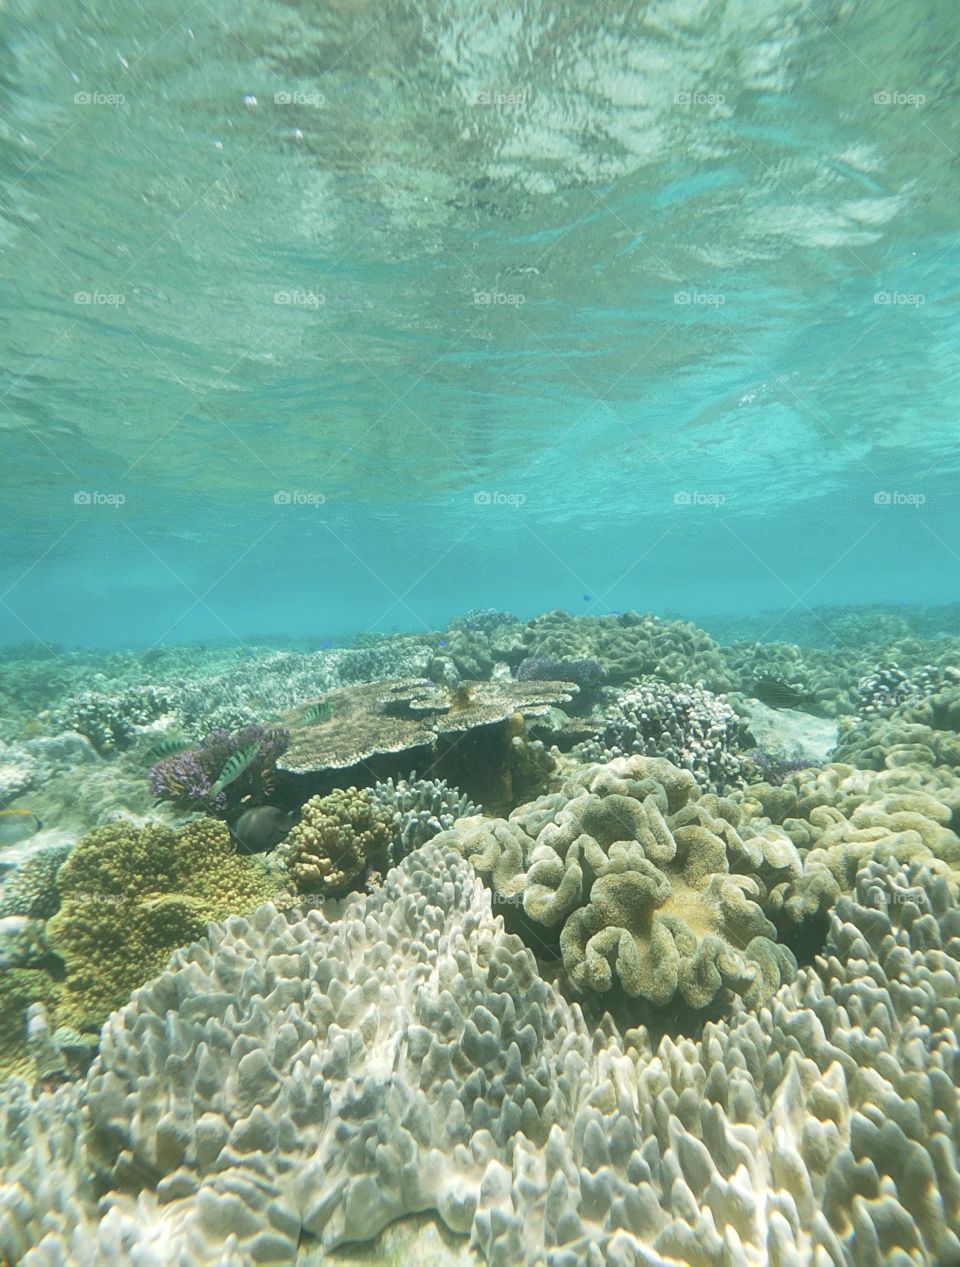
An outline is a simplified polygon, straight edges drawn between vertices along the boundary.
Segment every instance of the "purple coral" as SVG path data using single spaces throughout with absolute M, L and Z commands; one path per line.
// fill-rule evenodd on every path
M 600 685 L 606 677 L 606 671 L 601 663 L 593 658 L 571 658 L 567 659 L 544 656 L 535 656 L 525 659 L 518 668 L 516 675 L 518 681 L 565 681 L 574 683 L 584 690 L 590 690 Z
M 181 809 L 207 813 L 220 817 L 229 817 L 244 809 L 264 802 L 270 794 L 276 761 L 289 744 L 289 733 L 285 729 L 252 724 L 232 732 L 225 729 L 214 730 L 195 748 L 175 754 L 156 763 L 151 769 L 149 778 L 151 791 L 158 799 L 170 801 Z M 227 763 L 235 753 L 253 743 L 259 743 L 259 750 L 254 761 L 232 782 L 214 795 L 212 789 Z

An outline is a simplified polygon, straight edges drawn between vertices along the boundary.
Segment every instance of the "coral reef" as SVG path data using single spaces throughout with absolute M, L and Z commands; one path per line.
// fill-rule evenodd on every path
M 573 682 L 584 692 L 593 691 L 606 680 L 606 670 L 599 660 L 591 657 L 562 659 L 541 655 L 525 658 L 517 668 L 516 677 L 518 681 L 533 681 L 540 680 Z
M 233 913 L 246 913 L 281 892 L 258 859 L 237 856 L 226 825 L 211 819 L 196 819 L 177 831 L 155 824 L 138 829 L 122 822 L 96 829 L 77 844 L 56 875 L 62 905 L 46 925 L 48 947 L 64 962 L 65 974 L 63 997 L 57 1011 L 58 1021 L 82 1028 L 95 1028 L 140 985 L 159 972 L 173 950 L 201 936 L 208 922 Z
M 824 955 L 762 1009 L 706 1025 L 699 1040 L 663 1038 L 654 1050 L 642 1029 L 621 1035 L 608 1020 L 596 1031 L 538 975 L 532 955 L 491 916 L 488 897 L 463 860 L 432 842 L 406 860 L 373 896 L 349 898 L 337 923 L 314 910 L 293 921 L 269 907 L 214 927 L 106 1023 L 98 1057 L 86 1078 L 33 1101 L 16 1081 L 0 1096 L 0 1250 L 11 1263 L 94 1267 L 122 1261 L 203 1267 L 292 1261 L 312 1239 L 321 1253 L 367 1240 L 408 1215 L 431 1210 L 490 1267 L 681 1264 L 799 1263 L 952 1263 L 960 1260 L 956 1157 L 959 1131 L 960 915 L 947 889 L 922 869 L 871 864 L 831 916 Z
M 99 752 L 107 753 L 128 748 L 141 728 L 172 712 L 177 702 L 176 693 L 154 685 L 136 685 L 114 693 L 97 690 L 86 690 L 66 700 L 52 715 L 50 722 L 58 731 L 72 731 L 85 735 Z
M 454 691 L 423 678 L 342 688 L 323 697 L 330 706 L 330 717 L 315 724 L 296 727 L 296 717 L 291 715 L 292 737 L 290 746 L 277 762 L 288 798 L 301 802 L 310 794 L 321 793 L 346 780 L 357 784 L 400 775 L 414 764 L 429 763 L 430 769 L 484 803 L 513 803 L 512 774 L 517 755 L 511 740 L 522 736 L 525 719 L 544 715 L 553 704 L 568 701 L 578 688 L 567 683 L 498 681 L 463 683 Z
M 0 1076 L 5 1077 L 14 1074 L 30 1077 L 34 1074 L 33 1060 L 26 1044 L 28 1009 L 38 1001 L 54 1007 L 58 1004 L 61 992 L 59 984 L 45 971 L 39 968 L 14 966 L 0 970 Z
M 792 953 L 776 943 L 777 931 L 761 910 L 767 883 L 800 873 L 800 858 L 784 834 L 771 830 L 746 842 L 736 835 L 739 813 L 716 796 L 701 797 L 693 776 L 658 758 L 633 757 L 587 768 L 566 783 L 562 791 L 516 809 L 507 820 L 469 818 L 437 840 L 460 851 L 491 884 L 500 901 L 520 901 L 527 917 L 543 932 L 542 945 L 553 929 L 566 971 L 577 990 L 605 993 L 617 984 L 626 994 L 662 1008 L 678 997 L 688 1006 L 700 1010 L 728 991 L 740 994 L 753 1006 L 763 1002 L 796 971 Z
M 595 738 L 577 749 L 585 761 L 601 761 L 634 754 L 662 757 L 681 768 L 689 769 L 704 790 L 721 790 L 742 782 L 741 751 L 747 744 L 746 726 L 725 700 L 701 688 L 684 685 L 673 686 L 650 677 L 617 697 L 614 708 L 605 716 Z
M 393 817 L 369 791 L 350 787 L 308 799 L 302 808 L 300 821 L 289 833 L 273 855 L 275 861 L 289 877 L 296 890 L 302 893 L 335 893 L 344 889 L 369 869 L 384 870 L 388 860 L 388 849 L 393 838 Z
M 574 617 L 558 609 L 534 618 L 524 627 L 523 636 L 528 656 L 560 659 L 594 658 L 602 662 L 610 684 L 621 685 L 645 675 L 653 674 L 670 683 L 687 682 L 706 685 L 719 692 L 734 684 L 726 671 L 719 647 L 705 632 L 688 623 L 677 621 L 665 622 L 654 616 L 628 611 L 621 614 L 596 617 Z
M 72 846 L 68 844 L 60 844 L 36 850 L 8 876 L 4 877 L 0 895 L 0 918 L 16 915 L 43 920 L 49 919 L 60 906 L 60 898 L 57 876 L 60 867 L 71 852 Z
M 456 788 L 449 786 L 445 780 L 419 779 L 413 771 L 406 779 L 379 781 L 370 790 L 370 795 L 379 808 L 391 816 L 392 838 L 389 853 L 391 863 L 396 863 L 441 832 L 451 829 L 457 820 L 480 813 L 480 808 Z
M 277 759 L 288 747 L 290 733 L 282 728 L 254 724 L 235 731 L 217 730 L 208 735 L 200 746 L 168 757 L 155 764 L 150 771 L 150 788 L 156 798 L 169 801 L 180 810 L 230 817 L 266 801 L 271 794 Z M 226 787 L 218 788 L 217 782 L 234 756 L 251 748 L 255 743 L 258 747 L 254 758 Z

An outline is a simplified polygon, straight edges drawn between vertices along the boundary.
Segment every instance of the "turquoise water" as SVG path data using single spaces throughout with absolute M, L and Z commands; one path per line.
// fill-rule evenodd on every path
M 960 1267 L 960 80 L 960 10 L 955 0 L 524 0 L 50 1 L 0 1 L 0 633 L 0 1267 Z
M 947 601 L 955 590 L 958 367 L 956 10 L 947 3 L 661 3 L 614 11 L 598 5 L 270 5 L 213 4 L 9 6 L 2 16 L 2 436 L 5 459 L 0 639 L 123 646 L 201 638 L 435 628 L 466 608 L 678 611 L 695 618 L 828 603 Z

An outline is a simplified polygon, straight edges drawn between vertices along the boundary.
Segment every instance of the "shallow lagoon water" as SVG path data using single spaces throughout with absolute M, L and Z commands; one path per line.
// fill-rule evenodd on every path
M 957 516 L 957 17 L 946 2 L 914 12 L 888 0 L 664 0 L 640 5 L 272 4 L 39 5 L 19 0 L 0 14 L 0 353 L 4 512 L 0 556 L 0 1261 L 25 1267 L 373 1263 L 657 1267 L 924 1267 L 960 1264 L 960 624 Z

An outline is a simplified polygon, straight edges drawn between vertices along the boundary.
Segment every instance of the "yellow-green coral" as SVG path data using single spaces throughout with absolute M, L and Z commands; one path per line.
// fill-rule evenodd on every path
M 693 776 L 658 758 L 630 757 L 582 770 L 557 793 L 515 810 L 509 821 L 468 818 L 437 839 L 458 849 L 490 881 L 501 902 L 521 902 L 526 918 L 543 928 L 556 930 L 564 966 L 576 988 L 604 993 L 617 985 L 627 994 L 661 1007 L 678 998 L 695 1009 L 707 1006 L 726 987 L 753 1005 L 764 1002 L 783 981 L 792 979 L 796 964 L 790 951 L 776 943 L 776 931 L 761 909 L 769 885 L 799 874 L 801 860 L 788 838 L 774 827 L 746 838 L 738 834 L 742 814 L 737 804 L 715 795 L 701 796 Z
M 371 865 L 382 866 L 386 863 L 386 853 L 392 837 L 392 816 L 375 803 L 368 792 L 352 787 L 309 799 L 302 808 L 300 824 L 293 828 L 277 851 L 277 856 L 300 892 L 334 892 L 347 886 Z
M 47 944 L 64 961 L 66 976 L 58 1021 L 84 1028 L 96 1027 L 137 988 L 159 972 L 173 951 L 201 936 L 209 921 L 249 912 L 278 895 L 278 886 L 258 858 L 238 856 L 226 825 L 211 819 L 197 819 L 176 832 L 160 824 L 139 828 L 120 822 L 95 829 L 78 844 L 58 873 L 62 909 L 47 923 Z
M 32 1076 L 32 1065 L 25 1043 L 27 1010 L 32 1003 L 41 1002 L 51 1007 L 56 1005 L 60 996 L 60 986 L 44 970 L 37 968 L 9 968 L 0 972 L 0 1076 L 4 1077 L 13 1074 Z

